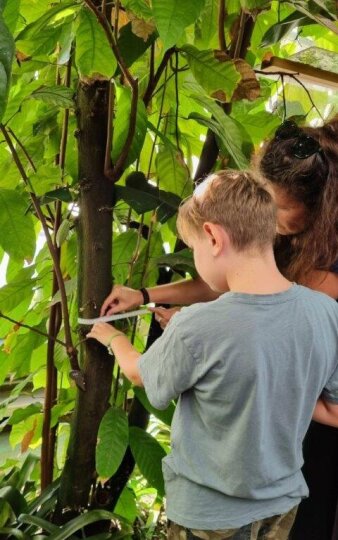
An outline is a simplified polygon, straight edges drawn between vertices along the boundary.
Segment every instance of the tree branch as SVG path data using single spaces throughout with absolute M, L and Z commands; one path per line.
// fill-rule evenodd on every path
M 0 311 L 0 318 L 2 318 L 9 321 L 16 325 L 21 327 L 26 328 L 36 333 L 54 341 L 56 343 L 58 343 L 64 347 L 67 347 L 66 343 L 53 336 L 50 334 L 45 333 L 35 328 L 23 323 L 16 320 L 10 317 L 5 315 Z
M 34 193 L 30 191 L 30 196 L 37 215 L 40 221 L 45 235 L 48 248 L 52 258 L 55 271 L 60 292 L 66 343 L 66 347 L 72 370 L 79 374 L 81 373 L 78 362 L 77 355 L 77 351 L 73 345 L 70 324 L 66 292 L 65 285 L 56 252 L 48 227 L 45 217 L 41 209 L 40 202 Z M 0 123 L 0 129 L 9 147 L 15 163 L 19 171 L 24 182 L 29 186 L 29 180 L 24 169 L 17 152 L 9 135 L 4 125 Z M 77 383 L 80 388 L 84 389 L 84 381 L 77 377 Z
M 154 76 L 149 79 L 148 85 L 143 97 L 144 104 L 147 108 L 153 93 L 172 55 L 175 51 L 175 46 L 166 51 L 162 59 Z
M 130 85 L 132 92 L 130 119 L 128 132 L 126 140 L 119 156 L 113 168 L 109 168 L 104 171 L 105 176 L 115 183 L 121 176 L 123 172 L 125 163 L 135 134 L 137 113 L 138 93 L 138 81 L 131 74 L 119 50 L 111 25 L 105 15 L 101 13 L 92 1 L 93 0 L 83 0 L 87 6 L 96 16 L 106 35 L 115 56 L 120 69 L 122 73 Z

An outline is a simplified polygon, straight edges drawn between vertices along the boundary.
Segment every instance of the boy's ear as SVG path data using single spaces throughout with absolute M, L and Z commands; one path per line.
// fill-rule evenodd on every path
M 228 236 L 224 228 L 217 224 L 209 222 L 205 222 L 203 225 L 203 230 L 210 244 L 212 250 L 212 254 L 215 256 L 219 255 L 228 245 Z

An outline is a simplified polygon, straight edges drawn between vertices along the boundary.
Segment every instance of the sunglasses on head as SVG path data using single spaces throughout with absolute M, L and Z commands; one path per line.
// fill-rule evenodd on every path
M 291 149 L 293 156 L 299 159 L 305 159 L 321 151 L 320 143 L 312 137 L 304 133 L 297 125 L 294 121 L 290 120 L 285 120 L 277 129 L 275 133 L 276 139 L 284 140 L 293 139 L 293 138 L 297 139 Z

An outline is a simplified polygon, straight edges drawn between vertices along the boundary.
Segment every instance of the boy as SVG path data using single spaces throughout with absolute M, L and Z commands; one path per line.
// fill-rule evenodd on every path
M 249 172 L 219 171 L 205 180 L 179 210 L 178 229 L 183 240 L 193 249 L 196 268 L 200 276 L 213 290 L 224 293 L 215 301 L 193 305 L 174 316 L 164 333 L 148 351 L 141 355 L 133 348 L 124 334 L 103 323 L 96 324 L 88 335 L 111 347 L 125 375 L 136 385 L 144 385 L 149 400 L 156 408 L 165 408 L 172 399 L 179 397 L 172 426 L 172 452 L 163 461 L 170 538 L 188 538 L 248 540 L 265 539 L 286 540 L 300 500 L 309 493 L 302 475 L 302 442 L 316 405 L 316 420 L 334 424 L 338 415 L 338 306 L 329 297 L 289 282 L 277 269 L 273 254 L 275 230 L 275 208 L 271 195 L 260 181 Z

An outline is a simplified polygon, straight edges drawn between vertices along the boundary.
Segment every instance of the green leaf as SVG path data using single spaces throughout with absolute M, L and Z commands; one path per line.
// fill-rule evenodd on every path
M 35 526 L 37 528 L 49 533 L 55 533 L 55 532 L 60 530 L 59 527 L 46 520 L 34 515 L 30 515 L 25 513 L 22 513 L 18 518 L 19 522 Z
M 7 100 L 10 84 L 11 69 L 14 56 L 14 41 L 4 21 L 2 11 L 0 11 L 0 122 L 2 119 L 6 108 Z
M 243 9 L 254 10 L 258 9 L 262 9 L 270 7 L 271 1 L 269 0 L 240 0 L 240 3 Z
M 4 527 L 0 528 L 0 534 L 6 535 L 6 538 L 10 538 L 13 537 L 18 539 L 19 540 L 29 540 L 32 538 L 27 535 L 21 531 L 15 528 L 16 529 L 9 527 Z M 38 540 L 38 538 L 34 536 L 34 540 Z
M 200 33 L 197 33 L 197 39 L 196 41 L 201 49 L 207 49 L 210 45 L 213 38 L 217 35 L 218 27 L 218 12 L 219 0 L 206 0 L 205 7 L 202 12 L 200 18 Z
M 33 288 L 36 283 L 36 279 L 19 279 L 18 275 L 18 279 L 0 288 L 0 310 L 5 313 L 9 313 L 11 311 L 17 306 L 22 303 L 25 299 L 33 297 Z
M 44 33 L 49 26 L 52 27 L 58 25 L 62 26 L 67 18 L 69 17 L 73 18 L 80 7 L 76 0 L 71 2 L 59 3 L 54 5 L 35 20 L 29 24 L 18 34 L 17 39 L 18 41 L 31 40 L 42 38 Z
M 17 489 L 11 486 L 7 486 L 0 489 L 0 500 L 4 500 L 9 504 L 13 511 L 16 516 L 20 515 L 22 513 L 27 511 L 27 504 L 25 499 Z
M 114 513 L 126 519 L 131 523 L 133 523 L 137 516 L 137 509 L 134 492 L 130 488 L 125 487 L 122 492 L 114 509 Z
M 131 11 L 140 18 L 146 20 L 148 20 L 152 18 L 153 14 L 148 4 L 145 0 L 123 0 L 122 3 L 126 10 Z
M 208 118 L 192 112 L 189 117 L 195 119 L 212 130 L 218 137 L 223 147 L 224 152 L 229 154 L 239 169 L 244 169 L 248 167 L 249 163 L 242 150 L 242 148 L 244 141 L 241 130 L 235 120 L 225 114 L 221 107 L 211 100 L 206 97 L 198 95 L 192 95 L 191 97 L 200 105 L 208 110 L 213 116 L 213 118 Z
M 300 1 L 300 2 L 286 2 L 291 5 L 299 11 L 317 23 L 327 28 L 337 35 L 338 33 L 338 27 L 336 23 L 337 19 L 337 14 L 334 15 L 333 20 L 324 16 L 319 12 L 318 7 L 318 3 L 314 2 L 315 6 L 317 3 L 317 9 L 310 9 L 314 7 L 312 2 L 312 6 L 309 2 L 304 2 Z
M 162 460 L 166 455 L 165 451 L 159 443 L 149 434 L 140 428 L 134 427 L 130 427 L 129 432 L 129 436 L 131 451 L 140 470 L 151 486 L 155 487 L 160 495 L 164 497 L 164 483 L 162 471 Z
M 312 21 L 307 17 L 305 15 L 298 12 L 294 12 L 283 20 L 271 26 L 265 33 L 262 38 L 261 47 L 266 47 L 270 45 L 274 44 L 278 42 L 291 31 L 295 28 L 303 26 L 307 24 L 312 24 Z
M 134 172 L 129 174 L 126 180 L 126 186 L 115 186 L 115 196 L 122 199 L 126 202 L 138 213 L 144 213 L 148 211 L 157 209 L 158 217 L 159 221 L 164 222 L 170 217 L 175 214 L 182 199 L 178 195 L 161 190 L 149 183 L 143 173 L 139 172 Z
M 131 89 L 128 87 L 122 87 L 116 84 L 116 93 L 117 99 L 115 117 L 113 121 L 114 125 L 112 152 L 111 156 L 114 164 L 120 155 L 126 141 L 128 135 L 129 125 L 125 120 L 130 118 L 131 106 Z M 126 168 L 137 159 L 142 149 L 147 129 L 147 115 L 144 102 L 138 99 L 135 132 L 125 165 Z
M 99 476 L 106 479 L 111 477 L 117 470 L 123 458 L 127 448 L 129 435 L 128 430 L 128 419 L 126 414 L 123 410 L 116 408 L 110 408 L 105 413 L 100 424 L 98 434 L 98 440 L 96 450 L 96 469 Z
M 59 200 L 63 202 L 69 203 L 73 201 L 73 197 L 72 196 L 69 188 L 67 187 L 62 187 L 45 193 L 40 199 L 40 204 L 43 205 L 48 204 L 54 201 Z
M 93 77 L 100 75 L 110 79 L 113 75 L 116 69 L 117 65 L 116 59 L 109 44 L 105 33 L 102 27 L 97 20 L 94 14 L 88 8 L 82 8 L 80 12 L 76 34 L 76 46 L 75 61 L 81 77 Z
M 81 6 L 75 2 L 70 2 L 66 3 L 59 3 L 53 6 L 34 21 L 27 25 L 19 34 L 16 39 L 17 49 L 24 52 L 28 55 L 41 55 L 53 53 L 56 48 L 58 43 L 62 38 L 63 30 L 63 26 L 74 19 L 76 14 Z
M 135 35 L 132 31 L 132 27 L 131 23 L 129 23 L 122 27 L 119 33 L 118 43 L 118 47 L 127 67 L 130 67 L 136 60 L 142 56 L 145 52 L 155 41 L 158 36 L 156 32 L 150 35 L 147 41 Z
M 135 395 L 145 408 L 149 412 L 158 418 L 167 425 L 170 426 L 171 424 L 173 415 L 175 410 L 175 406 L 173 402 L 169 405 L 167 409 L 163 410 L 159 410 L 153 407 L 149 401 L 146 394 L 144 389 L 139 387 L 135 387 L 134 390 Z
M 41 404 L 30 404 L 25 408 L 21 408 L 15 409 L 13 413 L 9 419 L 8 422 L 9 425 L 13 425 L 20 422 L 24 420 L 30 416 L 39 413 L 42 409 Z
M 59 229 L 57 230 L 56 237 L 56 242 L 58 247 L 60 247 L 66 240 L 69 233 L 70 229 L 71 222 L 67 219 L 64 219 L 61 223 Z
M 60 108 L 74 108 L 75 105 L 74 100 L 74 91 L 70 88 L 63 86 L 42 86 L 31 93 L 30 97 Z
M 22 0 L 11 0 L 6 2 L 3 11 L 3 19 L 9 30 L 12 34 L 14 33 L 19 15 L 20 1 Z
M 111 513 L 105 510 L 94 510 L 83 514 L 75 518 L 62 527 L 61 531 L 54 533 L 49 536 L 49 540 L 65 540 L 78 531 L 84 527 L 92 523 L 103 520 L 107 520 L 111 521 L 115 516 Z
M 144 244 L 144 239 L 139 239 L 139 235 L 136 230 L 130 230 L 119 234 L 113 239 L 113 274 L 115 283 L 123 284 L 127 280 L 130 270 L 130 264 L 135 256 L 137 255 L 136 250 L 141 248 Z
M 156 166 L 160 188 L 164 190 L 177 195 L 182 198 L 186 197 L 192 193 L 193 186 L 188 169 L 179 151 L 170 145 L 161 145 L 156 157 Z
M 21 260 L 25 259 L 30 260 L 33 258 L 35 250 L 35 234 L 33 221 L 30 214 L 26 214 L 27 206 L 25 199 L 17 192 L 13 190 L 4 189 L 0 189 L 0 244 L 5 251 L 12 257 L 17 260 Z
M 216 98 L 220 101 L 229 102 L 236 87 L 241 78 L 239 73 L 236 69 L 232 60 L 223 61 L 218 59 L 212 50 L 201 51 L 191 45 L 184 45 L 181 49 L 186 57 L 192 72 L 196 80 L 210 96 Z
M 193 255 L 190 249 L 186 248 L 177 252 L 168 254 L 161 257 L 157 258 L 154 262 L 160 266 L 165 266 L 170 268 L 177 272 L 187 272 L 191 274 L 195 275 L 196 273 L 194 262 Z
M 152 4 L 154 16 L 159 34 L 164 44 L 164 49 L 167 49 L 176 44 L 179 39 L 182 35 L 185 28 L 196 21 L 204 5 L 205 0 L 153 0 Z

